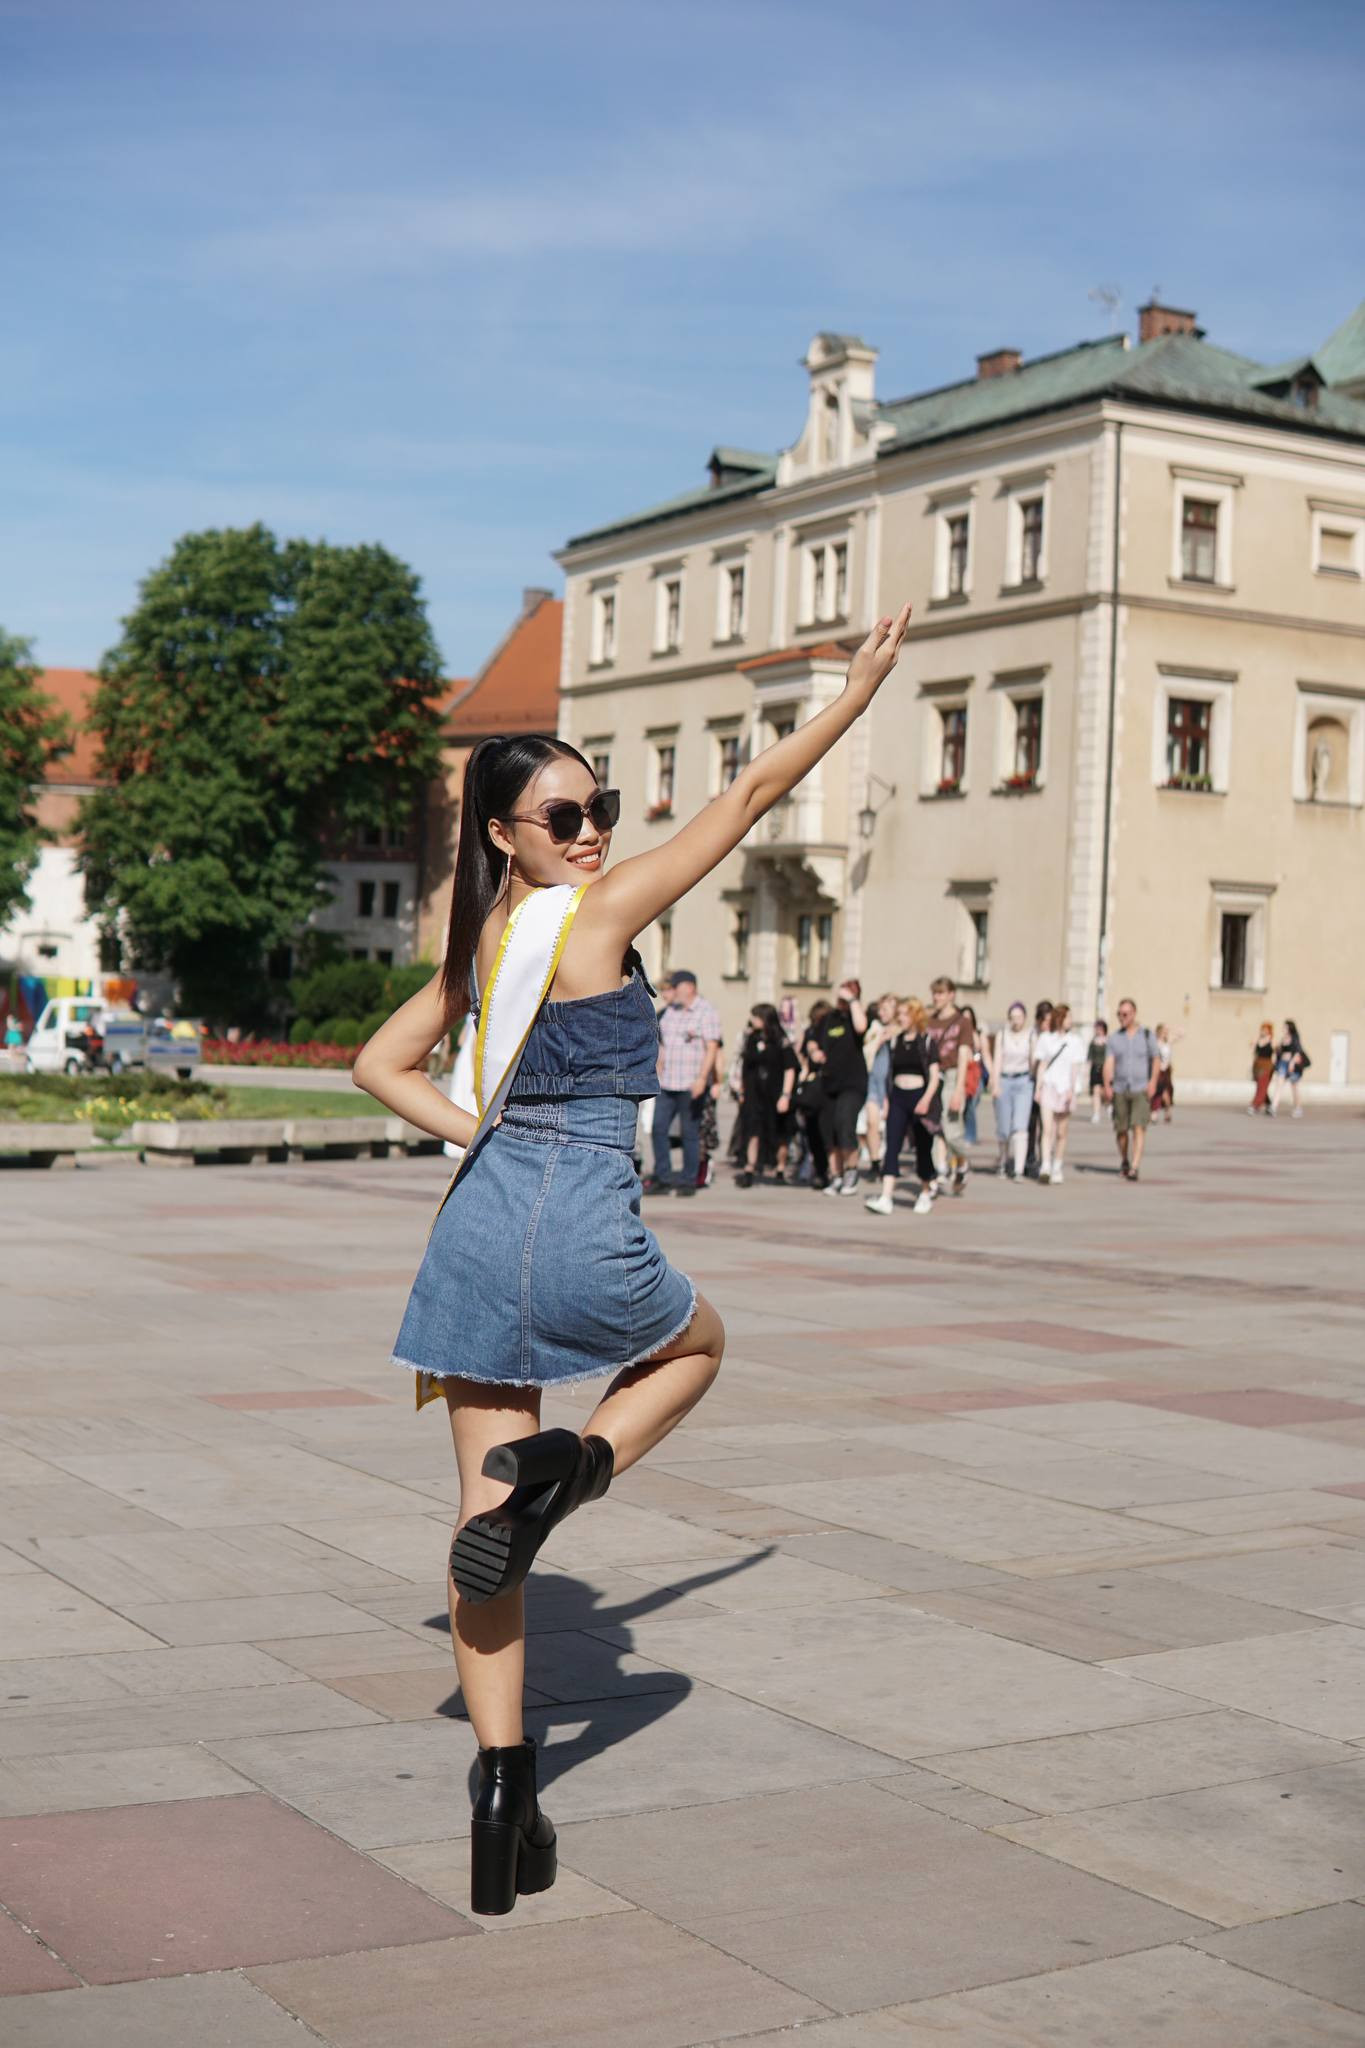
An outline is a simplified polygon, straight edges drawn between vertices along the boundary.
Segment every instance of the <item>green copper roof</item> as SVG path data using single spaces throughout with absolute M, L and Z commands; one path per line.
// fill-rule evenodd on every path
M 1365 300 L 1315 352 L 1315 361 L 1330 384 L 1336 385 L 1365 378 Z
M 1019 369 L 877 404 L 870 410 L 892 433 L 878 447 L 879 457 L 1108 397 L 1223 416 L 1257 419 L 1302 432 L 1328 434 L 1365 442 L 1365 402 L 1329 387 L 1365 375 L 1365 303 L 1310 357 L 1275 370 L 1189 334 L 1171 335 L 1131 348 L 1121 335 L 1087 342 L 1022 364 Z M 569 548 L 702 509 L 766 492 L 775 484 L 778 456 L 718 448 L 716 457 L 754 466 L 747 474 L 713 487 L 703 487 L 575 537 Z M 1329 381 L 1310 408 L 1264 389 L 1310 363 Z

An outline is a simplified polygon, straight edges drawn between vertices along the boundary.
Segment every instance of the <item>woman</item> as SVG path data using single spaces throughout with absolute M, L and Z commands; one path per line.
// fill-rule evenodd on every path
M 1311 1063 L 1303 1047 L 1296 1025 L 1292 1019 L 1287 1019 L 1276 1053 L 1276 1068 L 1270 1095 L 1269 1114 L 1276 1115 L 1286 1088 L 1292 1091 L 1292 1114 L 1296 1119 L 1302 1116 L 1300 1089 L 1303 1074 Z
M 964 1137 L 968 1146 L 975 1146 L 978 1141 L 978 1106 L 985 1086 L 989 1079 L 989 1062 L 986 1056 L 976 1014 L 970 1005 L 961 1005 L 961 1014 L 968 1024 L 976 1050 L 969 1061 L 965 1076 Z
M 1096 1019 L 1087 1051 L 1089 1077 L 1089 1089 L 1092 1106 L 1091 1124 L 1100 1124 L 1105 1113 L 1104 1090 L 1104 1066 L 1107 1055 L 1107 1022 L 1103 1019 Z
M 911 997 L 898 1003 L 895 1032 L 889 1043 L 889 1092 L 881 1193 L 864 1201 L 867 1209 L 882 1216 L 891 1214 L 902 1146 L 908 1133 L 912 1139 L 921 1189 L 914 1206 L 914 1214 L 928 1214 L 936 1194 L 932 1143 L 938 1127 L 935 1111 L 941 1088 L 941 1069 L 932 1044 L 925 1032 L 929 1019 L 923 1005 Z
M 1076 1074 L 1081 1060 L 1080 1050 L 1069 1033 L 1070 1009 L 1064 1002 L 1052 1005 L 1050 1027 L 1037 1037 L 1033 1056 L 1037 1103 L 1041 1118 L 1039 1183 L 1062 1184 L 1063 1163 L 1071 1113 L 1074 1107 Z
M 898 998 L 889 992 L 878 998 L 872 1008 L 870 1029 L 864 1045 L 864 1054 L 868 1064 L 868 1083 L 865 1108 L 865 1140 L 869 1157 L 874 1164 L 869 1170 L 874 1173 L 881 1158 L 889 1082 L 889 1043 L 895 1034 Z
M 657 1093 L 658 1026 L 633 939 L 718 865 L 864 714 L 896 661 L 910 611 L 879 620 L 851 662 L 842 694 L 759 756 L 668 842 L 605 871 L 620 795 L 600 789 L 584 756 L 548 734 L 481 741 L 467 764 L 445 965 L 360 1051 L 354 1078 L 396 1114 L 467 1149 L 434 1219 L 392 1358 L 446 1398 L 460 1478 L 460 1508 L 448 1579 L 451 1632 L 463 1697 L 479 1746 L 479 1779 L 472 1816 L 472 1910 L 500 1915 L 556 1878 L 555 1831 L 537 1804 L 534 1744 L 523 1735 L 523 1581 L 547 1534 L 658 1443 L 700 1399 L 719 1370 L 725 1335 L 718 1314 L 666 1260 L 640 1218 L 640 1185 L 631 1163 L 638 1102 Z M 532 1017 L 476 1116 L 438 1091 L 422 1071 L 429 1050 L 465 1011 L 480 1008 L 479 1033 L 508 1046 L 508 1007 Z M 581 1433 L 539 1429 L 543 1389 L 612 1372 L 614 1376 Z M 544 953 L 529 957 L 517 929 L 545 935 Z M 496 996 L 509 974 L 518 971 L 500 1013 Z
M 1262 1023 L 1253 1047 L 1252 1072 L 1254 1092 L 1252 1101 L 1246 1113 L 1254 1116 L 1259 1112 L 1270 1113 L 1268 1098 L 1276 1063 L 1276 1051 L 1273 1022 L 1267 1020 Z
M 811 1185 L 819 1192 L 829 1186 L 829 1158 L 822 1127 L 825 1096 L 823 1080 L 814 1057 L 818 1030 L 834 1006 L 826 999 L 821 998 L 812 1003 L 798 1050 L 799 1070 L 795 1104 L 806 1153 L 811 1165 Z
M 1173 1120 L 1173 1099 L 1174 1095 L 1172 1057 L 1173 1042 L 1181 1033 L 1171 1033 L 1164 1024 L 1158 1023 L 1155 1028 L 1155 1041 L 1158 1067 L 1157 1084 L 1151 1099 L 1152 1118 L 1162 1112 L 1167 1125 Z
M 736 1184 L 747 1189 L 766 1167 L 776 1169 L 779 1180 L 784 1176 L 790 1135 L 789 1111 L 796 1084 L 797 1062 L 774 1005 L 763 1003 L 753 1006 L 740 1052 L 740 1121 L 745 1163 Z
M 1002 1177 L 1011 1174 L 1016 1184 L 1023 1185 L 1029 1127 L 1034 1095 L 1033 1068 L 1035 1034 L 1029 1030 L 1026 1006 L 1017 1000 L 1010 1005 L 1004 1025 L 992 1038 L 990 1049 L 991 1087 L 999 1150 L 996 1170 Z

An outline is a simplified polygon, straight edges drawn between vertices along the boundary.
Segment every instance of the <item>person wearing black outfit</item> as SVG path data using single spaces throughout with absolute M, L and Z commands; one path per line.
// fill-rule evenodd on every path
M 1041 1109 L 1035 1098 L 1030 1110 L 1026 1159 L 1024 1171 L 1026 1177 L 1037 1180 L 1040 1174 L 1042 1121 Z M 1053 1004 L 1045 1000 L 1035 1005 L 1034 1032 L 1036 1037 L 1052 1029 Z
M 736 1181 L 741 1188 L 751 1186 L 756 1175 L 761 1180 L 764 1167 L 776 1168 L 779 1179 L 784 1173 L 790 1128 L 790 1106 L 796 1084 L 797 1059 L 773 1005 L 764 1003 L 753 1006 L 740 1052 L 740 1122 L 745 1164 Z
M 811 1184 L 816 1190 L 824 1191 L 829 1183 L 829 1159 L 821 1127 L 824 1101 L 824 1088 L 814 1054 L 817 1029 L 833 1007 L 823 998 L 813 1003 L 808 1014 L 807 1027 L 799 1046 L 800 1077 L 797 1084 L 795 1105 L 811 1168 Z
M 890 1040 L 890 1082 L 881 1194 L 866 1200 L 865 1207 L 873 1213 L 891 1215 L 902 1146 L 908 1134 L 913 1143 L 921 1190 L 915 1204 L 915 1214 L 927 1214 L 933 1205 L 935 1182 L 933 1139 L 938 1125 L 935 1113 L 941 1090 L 941 1070 L 932 1042 L 926 1035 L 927 1015 L 920 1002 L 910 999 L 898 1005 L 896 1035 Z
M 855 1195 L 859 1190 L 857 1120 L 866 1098 L 868 1074 L 863 1049 L 869 1021 L 860 997 L 860 983 L 851 979 L 837 988 L 835 1004 L 813 1032 L 810 1056 L 818 1068 L 824 1093 L 820 1126 L 830 1160 L 830 1181 L 825 1194 Z

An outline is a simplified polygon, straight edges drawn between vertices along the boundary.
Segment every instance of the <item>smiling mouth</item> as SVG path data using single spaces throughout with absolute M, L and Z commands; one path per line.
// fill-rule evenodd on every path
M 565 856 L 566 860 L 571 864 L 590 870 L 595 869 L 600 866 L 602 856 L 600 847 L 581 854 L 570 854 Z

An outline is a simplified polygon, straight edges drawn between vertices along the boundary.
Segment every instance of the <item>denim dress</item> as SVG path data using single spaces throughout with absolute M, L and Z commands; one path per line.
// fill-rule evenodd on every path
M 641 1216 L 641 1190 L 633 1159 L 639 1101 L 657 1094 L 658 1029 L 649 987 L 637 962 L 628 981 L 616 990 L 565 1002 L 545 1002 L 536 1018 L 501 1116 L 465 1163 L 434 1221 L 390 1361 L 432 1375 L 513 1387 L 547 1387 L 590 1378 L 643 1362 L 681 1335 L 694 1313 L 697 1292 L 691 1280 L 670 1266 Z

